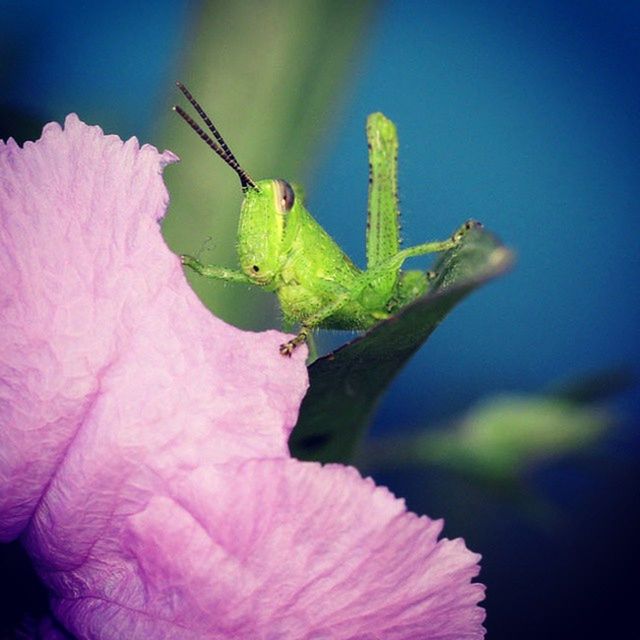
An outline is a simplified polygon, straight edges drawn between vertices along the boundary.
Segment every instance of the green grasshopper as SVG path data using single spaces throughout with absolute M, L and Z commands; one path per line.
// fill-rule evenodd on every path
M 365 330 L 392 315 L 401 308 L 426 292 L 435 273 L 416 270 L 400 271 L 407 258 L 450 249 L 459 243 L 466 231 L 481 224 L 471 220 L 465 223 L 448 239 L 400 249 L 399 214 L 397 199 L 397 161 L 398 139 L 395 125 L 381 113 L 373 113 L 368 118 L 366 127 L 369 152 L 369 195 L 366 243 L 367 270 L 359 269 L 305 208 L 301 192 L 282 179 L 253 180 L 241 166 L 208 116 L 184 85 L 177 83 L 178 87 L 206 124 L 215 141 L 178 105 L 173 108 L 190 126 L 239 176 L 244 196 L 239 219 L 237 248 L 240 270 L 203 264 L 193 256 L 181 255 L 182 263 L 200 275 L 225 281 L 258 286 L 276 293 L 286 322 L 300 325 L 299 334 L 279 347 L 281 355 L 290 356 L 298 345 L 308 340 L 312 329 Z

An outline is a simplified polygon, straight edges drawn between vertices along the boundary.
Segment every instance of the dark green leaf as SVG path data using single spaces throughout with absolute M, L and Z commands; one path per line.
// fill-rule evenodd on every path
M 365 334 L 332 353 L 317 360 L 309 367 L 310 388 L 303 402 L 298 423 L 291 436 L 289 443 L 292 454 L 301 459 L 328 462 L 349 462 L 368 425 L 377 401 L 397 373 L 452 308 L 471 291 L 505 271 L 512 262 L 512 254 L 489 233 L 480 229 L 475 229 L 466 234 L 459 245 L 443 255 L 435 266 L 438 276 L 428 294 L 412 302 L 391 318 L 378 324 Z

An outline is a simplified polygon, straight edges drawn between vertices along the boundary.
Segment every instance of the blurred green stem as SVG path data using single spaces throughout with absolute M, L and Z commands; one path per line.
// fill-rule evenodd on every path
M 356 70 L 357 51 L 373 13 L 373 2 L 269 0 L 263 2 L 205 2 L 195 19 L 180 78 L 202 105 L 221 132 L 241 164 L 257 179 L 273 176 L 295 180 L 307 175 L 316 145 L 326 136 L 328 125 L 342 103 L 346 81 Z M 201 254 L 203 261 L 231 267 L 235 266 L 236 226 L 242 197 L 237 178 L 181 120 L 168 112 L 161 139 L 183 159 L 181 164 L 168 170 L 165 174 L 171 196 L 171 207 L 162 229 L 168 243 L 176 253 Z M 239 286 L 225 286 L 214 281 L 189 275 L 192 285 L 205 304 L 226 320 L 243 328 L 257 329 L 278 327 L 275 297 Z M 172 102 L 180 99 L 178 92 L 174 91 Z M 167 90 L 175 89 L 171 81 Z

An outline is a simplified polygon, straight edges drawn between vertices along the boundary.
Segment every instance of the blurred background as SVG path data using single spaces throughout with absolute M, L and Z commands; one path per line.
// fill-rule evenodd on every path
M 256 178 L 279 176 L 305 184 L 309 210 L 359 264 L 364 264 L 367 181 L 365 115 L 379 109 L 396 122 L 400 137 L 399 175 L 403 234 L 406 245 L 445 237 L 468 217 L 478 218 L 518 254 L 513 272 L 475 293 L 450 315 L 396 380 L 381 403 L 360 465 L 406 500 L 410 509 L 445 519 L 447 537 L 461 536 L 483 556 L 481 580 L 486 584 L 489 639 L 638 637 L 635 610 L 638 523 L 640 300 L 640 4 L 597 0 L 548 2 L 396 1 L 134 2 L 0 2 L 0 138 L 37 139 L 43 124 L 72 112 L 109 132 L 175 151 L 183 161 L 165 172 L 172 199 L 163 232 L 173 251 L 198 254 L 204 261 L 234 265 L 235 231 L 241 198 L 237 177 L 169 109 L 180 97 L 173 83 L 180 78 L 202 103 L 247 171 Z M 194 279 L 193 287 L 216 314 L 246 329 L 279 328 L 278 309 L 271 295 Z M 26 602 L 42 607 L 42 594 L 24 579 L 28 572 L 16 546 L 3 550 L 1 576 L 13 594 L 4 603 L 5 630 Z M 419 441 L 427 453 L 414 459 L 385 455 L 379 439 L 392 437 L 398 447 Z M 347 334 L 320 335 L 321 352 L 346 341 Z

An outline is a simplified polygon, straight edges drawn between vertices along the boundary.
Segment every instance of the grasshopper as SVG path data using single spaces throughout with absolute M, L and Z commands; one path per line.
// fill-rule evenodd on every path
M 236 283 L 254 285 L 276 293 L 286 322 L 301 326 L 297 335 L 279 347 L 281 355 L 290 356 L 297 346 L 308 340 L 313 329 L 366 330 L 425 293 L 436 273 L 417 270 L 401 271 L 402 264 L 410 257 L 448 250 L 457 245 L 467 231 L 481 224 L 470 219 L 446 240 L 425 243 L 402 249 L 400 243 L 397 192 L 397 162 L 398 140 L 395 125 L 380 112 L 368 116 L 366 129 L 369 153 L 369 186 L 366 243 L 367 270 L 360 270 L 305 208 L 301 192 L 283 179 L 253 180 L 241 166 L 210 119 L 185 86 L 178 82 L 177 86 L 202 119 L 213 136 L 208 135 L 179 105 L 173 108 L 189 125 L 239 176 L 244 197 L 239 218 L 237 249 L 240 270 L 204 264 L 193 256 L 181 255 L 181 263 L 203 276 Z

